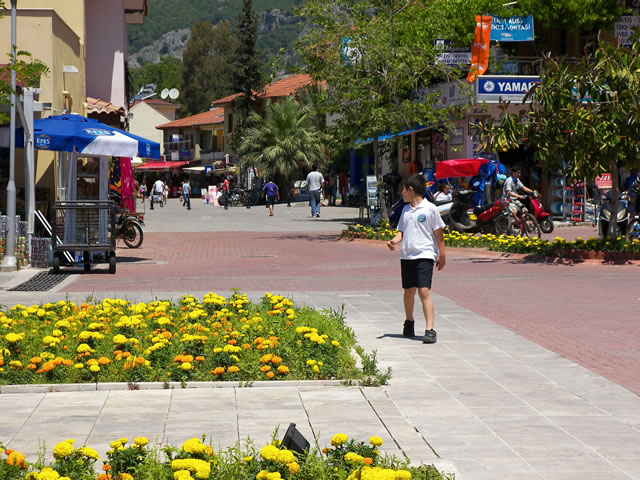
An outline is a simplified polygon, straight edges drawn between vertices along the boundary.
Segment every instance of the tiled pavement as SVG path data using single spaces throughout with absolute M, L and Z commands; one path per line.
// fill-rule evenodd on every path
M 374 434 L 384 437 L 386 451 L 409 456 L 414 462 L 454 462 L 461 479 L 513 478 L 524 479 L 640 479 L 640 383 L 637 350 L 640 332 L 637 322 L 637 265 L 618 266 L 533 264 L 494 255 L 450 250 L 448 267 L 436 277 L 436 300 L 438 344 L 426 346 L 399 336 L 402 307 L 397 285 L 397 259 L 380 245 L 334 243 L 334 236 L 351 212 L 339 209 L 323 209 L 322 224 L 300 214 L 300 207 L 279 207 L 272 220 L 254 208 L 249 212 L 194 209 L 198 223 L 189 224 L 179 208 L 170 208 L 147 218 L 148 232 L 142 250 L 119 250 L 118 275 L 74 275 L 54 292 L 38 294 L 0 292 L 0 304 L 26 303 L 71 298 L 115 296 L 144 300 L 212 290 L 222 294 L 234 285 L 258 295 L 268 289 L 291 294 L 295 301 L 323 308 L 345 305 L 347 321 L 366 350 L 376 350 L 383 365 L 394 368 L 390 385 L 380 388 L 287 386 L 243 388 L 12 394 L 0 394 L 0 441 L 34 456 L 38 437 L 50 445 L 69 436 L 103 450 L 110 440 L 121 436 L 144 435 L 159 442 L 177 443 L 190 436 L 211 433 L 214 444 L 229 445 L 250 435 L 260 445 L 277 425 L 294 421 L 307 437 L 318 436 L 321 445 L 337 430 L 363 437 Z M 0 287 L 20 282 L 17 277 L 0 276 Z M 188 224 L 202 233 L 179 233 Z M 216 218 L 207 226 L 201 222 L 209 213 Z M 287 234 L 294 226 L 306 231 Z
M 282 432 L 291 420 L 309 438 L 317 437 L 322 446 L 338 430 L 363 439 L 373 434 L 382 436 L 387 452 L 408 456 L 414 461 L 456 466 L 459 479 L 486 479 L 492 476 L 523 479 L 640 479 L 640 398 L 629 391 L 441 297 L 436 297 L 439 340 L 436 345 L 423 345 L 418 339 L 408 340 L 399 335 L 402 301 L 396 292 L 357 293 L 301 292 L 292 295 L 296 302 L 332 309 L 344 304 L 348 323 L 366 350 L 376 350 L 382 366 L 394 369 L 390 384 L 382 388 L 285 386 L 279 387 L 172 389 L 13 394 L 0 394 L 0 441 L 33 457 L 37 450 L 37 438 L 49 445 L 71 436 L 104 452 L 110 440 L 123 436 L 145 435 L 160 443 L 176 443 L 203 433 L 211 435 L 214 445 L 228 446 L 249 436 L 260 446 L 278 424 Z

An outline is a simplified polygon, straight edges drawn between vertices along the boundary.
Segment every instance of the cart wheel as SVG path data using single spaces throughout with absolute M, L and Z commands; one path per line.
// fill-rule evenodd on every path
M 115 255 L 111 255 L 109 259 L 109 273 L 111 274 L 115 274 L 116 272 L 116 259 Z
M 52 271 L 54 274 L 58 274 L 60 271 L 60 259 L 58 256 L 54 256 L 53 258 L 52 265 Z

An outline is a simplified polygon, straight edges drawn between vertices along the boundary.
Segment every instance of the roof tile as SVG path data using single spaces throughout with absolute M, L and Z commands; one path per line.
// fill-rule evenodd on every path
M 309 74 L 295 74 L 266 85 L 262 91 L 258 92 L 256 99 L 263 99 L 276 98 L 288 96 L 294 93 L 300 89 L 315 82 Z M 241 94 L 237 93 L 218 100 L 213 101 L 211 105 L 219 106 L 223 106 L 230 103 Z
M 156 126 L 157 129 L 177 128 L 181 128 L 204 125 L 212 125 L 219 124 L 224 122 L 224 108 L 216 108 L 211 110 L 191 116 L 176 120 L 171 122 Z

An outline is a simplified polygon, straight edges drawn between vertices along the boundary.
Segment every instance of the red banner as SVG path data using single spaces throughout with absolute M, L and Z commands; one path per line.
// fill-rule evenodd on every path
M 487 70 L 489 63 L 489 53 L 491 30 L 492 17 L 485 15 L 476 15 L 476 25 L 474 41 L 472 47 L 472 54 L 470 70 L 467 79 L 467 83 L 473 83 L 478 75 L 483 75 Z

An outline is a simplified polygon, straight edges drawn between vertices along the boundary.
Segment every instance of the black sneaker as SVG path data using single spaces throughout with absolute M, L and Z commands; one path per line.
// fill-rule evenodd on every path
M 432 330 L 425 330 L 425 334 L 423 338 L 422 342 L 426 344 L 436 343 L 437 339 L 437 335 L 435 330 L 431 329 Z
M 320 216 L 320 215 L 318 212 L 316 215 L 316 218 L 319 218 Z
M 403 336 L 406 337 L 414 337 L 415 333 L 414 329 L 415 321 L 405 320 L 403 328 Z

